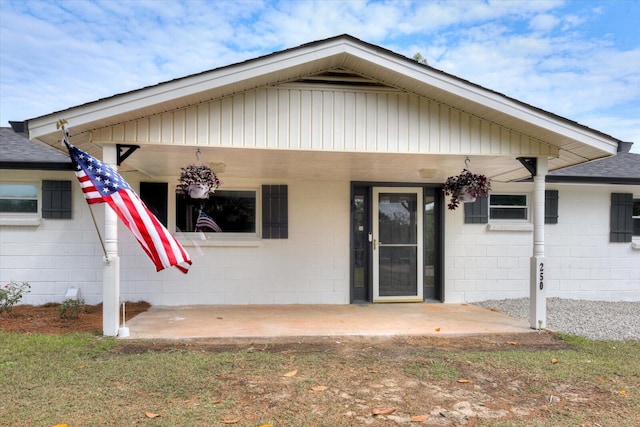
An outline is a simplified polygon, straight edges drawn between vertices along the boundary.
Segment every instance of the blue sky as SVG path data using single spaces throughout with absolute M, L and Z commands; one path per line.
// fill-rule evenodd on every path
M 331 1 L 176 1 L 162 0 L 50 1 L 0 0 L 0 125 L 33 118 L 95 100 L 345 33 L 409 57 L 421 52 L 431 66 L 593 128 L 623 140 L 636 142 L 633 151 L 640 153 L 640 0 L 578 1 Z

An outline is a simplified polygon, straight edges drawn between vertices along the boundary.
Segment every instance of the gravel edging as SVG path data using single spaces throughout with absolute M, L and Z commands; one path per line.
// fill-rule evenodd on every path
M 547 298 L 547 329 L 554 331 L 580 336 L 594 340 L 612 340 L 617 341 L 640 340 L 640 302 L 610 302 L 553 298 Z M 529 298 L 521 298 L 519 299 L 497 300 L 490 300 L 478 302 L 472 304 L 487 309 L 494 309 L 509 316 L 527 321 L 529 320 Z

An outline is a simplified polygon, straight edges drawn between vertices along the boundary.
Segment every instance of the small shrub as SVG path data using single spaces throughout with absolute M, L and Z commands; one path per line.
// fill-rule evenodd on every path
M 0 288 L 0 313 L 5 312 L 9 312 L 13 306 L 20 302 L 24 294 L 30 292 L 30 286 L 28 282 L 16 283 L 18 282 L 11 282 L 1 287 Z
M 83 299 L 67 299 L 62 302 L 58 309 L 61 318 L 67 320 L 73 320 L 78 319 L 81 313 L 85 309 L 85 304 Z

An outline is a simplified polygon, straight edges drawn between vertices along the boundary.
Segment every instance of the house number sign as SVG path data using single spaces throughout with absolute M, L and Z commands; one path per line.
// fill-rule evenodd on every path
M 544 281 L 543 277 L 544 271 L 544 263 L 540 263 L 539 266 L 539 288 L 541 291 L 544 287 Z

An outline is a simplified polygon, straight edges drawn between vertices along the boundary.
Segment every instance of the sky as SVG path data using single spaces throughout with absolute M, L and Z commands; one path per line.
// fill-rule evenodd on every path
M 107 0 L 101 1 L 79 0 L 0 0 L 0 126 L 8 126 L 8 121 L 23 121 L 93 101 L 342 34 L 346 34 L 411 58 L 419 52 L 430 66 L 626 141 L 635 142 L 632 151 L 640 153 L 640 0 L 562 1 L 551 0 L 455 1 L 366 1 L 305 1 Z

